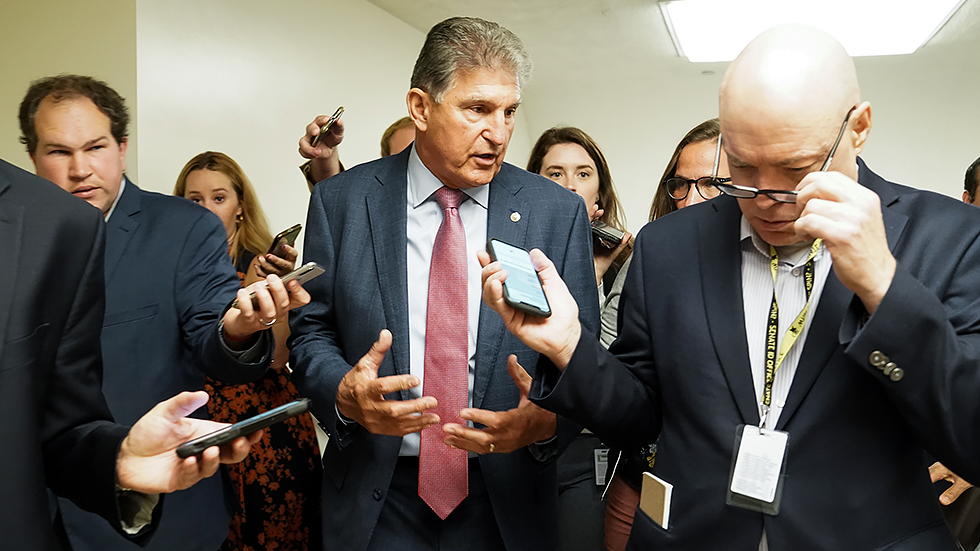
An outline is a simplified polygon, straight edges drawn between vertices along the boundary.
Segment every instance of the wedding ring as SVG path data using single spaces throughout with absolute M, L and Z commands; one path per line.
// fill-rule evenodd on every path
M 277 319 L 275 318 L 268 322 L 266 322 L 261 318 L 259 318 L 259 322 L 263 325 L 267 327 L 271 327 L 272 325 L 276 323 Z
M 495 445 L 494 443 L 490 443 L 489 446 L 489 453 L 494 453 L 495 449 Z

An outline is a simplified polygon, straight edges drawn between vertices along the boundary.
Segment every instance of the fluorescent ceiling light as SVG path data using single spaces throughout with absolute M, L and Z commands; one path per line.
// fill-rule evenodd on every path
M 680 55 L 693 62 L 732 61 L 745 45 L 764 30 L 783 23 L 802 23 L 822 29 L 836 38 L 852 56 L 898 55 L 911 53 L 927 42 L 966 0 L 676 0 L 660 2 L 660 7 Z

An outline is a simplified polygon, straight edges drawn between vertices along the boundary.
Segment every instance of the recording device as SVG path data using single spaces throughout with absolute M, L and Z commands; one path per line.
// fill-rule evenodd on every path
M 293 246 L 298 236 L 302 229 L 302 224 L 297 224 L 279 233 L 274 239 L 267 254 L 272 254 L 280 258 L 284 258 L 287 256 L 283 245 Z
M 494 261 L 500 262 L 503 268 L 507 270 L 507 278 L 503 283 L 503 296 L 506 303 L 516 309 L 526 313 L 542 317 L 547 317 L 551 315 L 551 310 L 538 275 L 533 265 L 528 251 L 496 239 L 490 239 L 487 244 L 487 252 Z
M 325 135 L 336 121 L 340 119 L 344 112 L 344 107 L 340 105 L 337 109 L 326 123 L 322 126 L 320 128 L 318 135 L 313 138 L 311 143 L 314 148 L 318 145 L 320 138 Z
M 281 277 L 281 280 L 284 285 L 295 278 L 301 285 L 314 278 L 324 273 L 324 269 L 314 262 L 310 262 Z M 259 305 L 254 291 L 249 294 L 252 303 L 253 309 L 258 309 Z M 231 305 L 234 308 L 239 308 L 239 302 L 236 298 Z
M 614 227 L 599 220 L 595 220 L 591 225 L 592 233 L 595 238 L 599 239 L 601 244 L 608 248 L 614 248 L 620 245 L 625 232 Z
M 180 445 L 176 448 L 176 452 L 179 457 L 184 458 L 199 454 L 209 447 L 223 444 L 241 436 L 245 436 L 272 425 L 308 411 L 310 400 L 305 398 L 284 405 L 223 428 Z

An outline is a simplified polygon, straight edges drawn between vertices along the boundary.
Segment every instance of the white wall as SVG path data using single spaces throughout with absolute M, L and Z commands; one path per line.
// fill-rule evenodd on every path
M 297 167 L 302 161 L 296 145 L 306 126 L 317 114 L 330 114 L 339 105 L 345 105 L 346 133 L 340 156 L 347 167 L 378 157 L 381 132 L 392 122 L 406 114 L 405 99 L 413 65 L 425 35 L 363 0 L 206 0 L 139 0 L 137 6 L 137 55 L 141 166 L 137 183 L 145 188 L 170 194 L 180 169 L 193 156 L 205 150 L 224 151 L 239 162 L 257 189 L 273 233 L 305 219 L 310 191 Z
M 0 158 L 33 172 L 33 166 L 23 146 L 19 142 L 18 107 L 32 80 L 64 73 L 90 75 L 106 81 L 126 99 L 134 120 L 130 127 L 131 144 L 135 146 L 137 142 L 135 119 L 136 103 L 136 7 L 132 0 L 100 0 L 96 2 L 83 2 L 75 0 L 1 0 L 0 5 L 0 133 Z M 131 175 L 138 170 L 135 149 L 130 147 L 128 166 Z

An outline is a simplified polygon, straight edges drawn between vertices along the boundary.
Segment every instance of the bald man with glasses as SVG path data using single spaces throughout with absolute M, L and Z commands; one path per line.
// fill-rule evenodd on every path
M 638 234 L 633 262 L 623 291 L 619 337 L 606 352 L 576 322 L 577 307 L 545 255 L 532 252 L 554 313 L 546 320 L 525 318 L 502 302 L 500 266 L 483 255 L 484 299 L 522 341 L 548 359 L 540 364 L 530 397 L 541 406 L 583 423 L 608 443 L 628 447 L 659 439 L 654 475 L 673 485 L 666 528 L 655 520 L 661 510 L 639 507 L 627 549 L 823 550 L 833 549 L 954 550 L 958 548 L 944 521 L 929 477 L 927 453 L 968 479 L 980 479 L 977 397 L 980 380 L 980 218 L 970 207 L 952 199 L 885 181 L 858 158 L 871 130 L 871 105 L 861 98 L 853 61 L 833 38 L 808 27 L 785 26 L 765 32 L 750 43 L 728 69 L 720 89 L 720 124 L 732 182 L 713 183 L 725 195 L 660 218 Z

